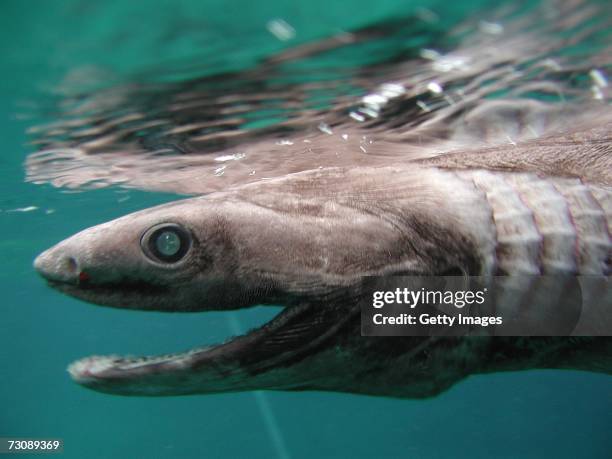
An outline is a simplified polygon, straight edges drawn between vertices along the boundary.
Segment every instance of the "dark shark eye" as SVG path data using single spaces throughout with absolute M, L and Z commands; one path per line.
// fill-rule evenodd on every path
M 141 240 L 141 246 L 144 252 L 147 256 L 155 261 L 160 261 L 166 263 L 173 263 L 178 261 L 184 257 L 188 251 L 191 245 L 191 238 L 188 232 L 183 228 L 176 224 L 167 223 L 154 226 L 146 231 Z

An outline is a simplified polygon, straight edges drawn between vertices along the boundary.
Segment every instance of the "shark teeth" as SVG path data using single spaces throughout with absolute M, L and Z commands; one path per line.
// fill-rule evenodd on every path
M 155 364 L 172 362 L 181 363 L 193 356 L 207 351 L 213 347 L 209 346 L 203 346 L 184 352 L 153 356 L 143 356 L 99 355 L 90 356 L 76 361 L 72 363 L 68 366 L 67 370 L 73 379 L 79 381 L 83 381 L 93 379 L 101 375 L 109 370 L 131 370 Z
M 69 365 L 68 370 L 73 379 L 80 380 L 87 379 L 116 366 L 116 364 L 122 360 L 121 356 L 114 355 L 109 356 L 92 356 L 76 361 Z

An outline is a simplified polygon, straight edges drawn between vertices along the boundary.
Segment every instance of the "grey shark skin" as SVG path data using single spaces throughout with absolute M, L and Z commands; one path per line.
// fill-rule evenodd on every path
M 303 172 L 151 208 L 85 230 L 49 249 L 36 259 L 35 268 L 56 289 L 89 302 L 116 307 L 177 312 L 236 309 L 261 304 L 285 306 L 283 312 L 264 326 L 222 344 L 174 355 L 134 359 L 117 356 L 91 357 L 73 363 L 69 370 L 75 381 L 94 390 L 125 395 L 175 395 L 264 389 L 337 391 L 397 397 L 428 397 L 440 393 L 467 376 L 482 373 L 547 368 L 588 370 L 612 374 L 612 340 L 608 338 L 414 337 L 390 338 L 361 337 L 359 312 L 356 307 L 362 276 L 403 274 L 432 275 L 459 273 L 486 276 L 524 274 L 610 274 L 612 255 L 612 160 L 609 123 L 600 128 L 513 146 L 511 155 L 493 151 L 459 152 L 395 167 L 330 168 Z M 160 228 L 180 228 L 181 258 L 164 262 L 154 252 Z M 551 160 L 550 149 L 554 147 L 564 161 Z

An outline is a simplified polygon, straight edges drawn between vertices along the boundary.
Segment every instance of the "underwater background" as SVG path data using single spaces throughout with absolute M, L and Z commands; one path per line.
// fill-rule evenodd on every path
M 609 376 L 569 371 L 533 371 L 470 377 L 439 396 L 428 400 L 404 400 L 315 392 L 290 393 L 276 392 L 157 398 L 119 397 L 92 392 L 74 384 L 64 369 L 71 361 L 92 354 L 149 354 L 173 352 L 219 341 L 271 318 L 277 310 L 260 308 L 240 312 L 181 315 L 127 311 L 92 306 L 54 292 L 33 272 L 32 261 L 38 253 L 77 231 L 140 209 L 178 198 L 174 195 L 113 188 L 82 192 L 68 191 L 24 182 L 23 161 L 33 149 L 28 143 L 27 129 L 42 121 L 31 114 L 58 95 L 57 86 L 94 79 L 98 85 L 152 68 L 208 59 L 204 64 L 215 70 L 248 67 L 261 58 L 289 46 L 427 7 L 449 23 L 497 3 L 489 1 L 451 2 L 390 0 L 337 2 L 317 1 L 301 2 L 108 0 L 104 2 L 77 0 L 25 2 L 4 0 L 0 4 L 0 214 L 2 233 L 0 240 L 0 437 L 56 437 L 64 439 L 64 458 L 309 458 L 313 457 L 390 458 L 506 457 L 609 458 L 612 453 L 612 384 Z M 295 35 L 286 41 L 270 31 L 270 22 L 278 17 L 290 23 Z

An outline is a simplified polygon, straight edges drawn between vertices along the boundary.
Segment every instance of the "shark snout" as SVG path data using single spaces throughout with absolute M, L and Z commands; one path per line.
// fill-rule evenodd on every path
M 34 261 L 33 265 L 36 271 L 44 278 L 49 281 L 74 284 L 78 284 L 82 274 L 77 256 L 66 252 L 61 246 L 55 246 L 41 253 Z

